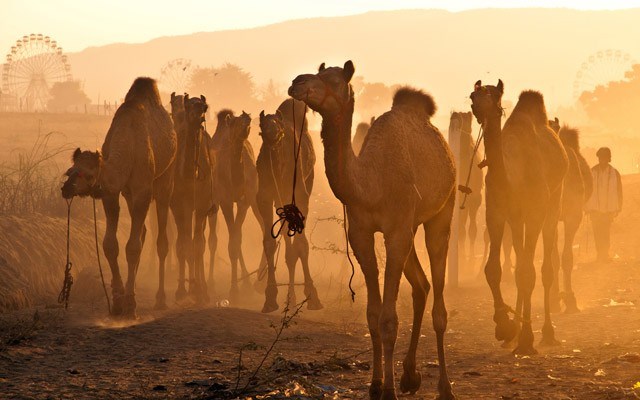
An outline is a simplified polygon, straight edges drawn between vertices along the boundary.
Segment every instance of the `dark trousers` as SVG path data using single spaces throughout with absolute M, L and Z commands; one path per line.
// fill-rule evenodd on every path
M 606 261 L 609 259 L 610 239 L 610 234 L 613 217 L 612 213 L 604 213 L 594 212 L 590 214 L 594 233 L 594 238 L 598 261 Z

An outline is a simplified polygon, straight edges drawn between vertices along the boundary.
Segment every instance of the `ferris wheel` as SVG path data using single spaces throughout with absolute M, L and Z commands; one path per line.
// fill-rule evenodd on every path
M 38 111 L 45 110 L 50 97 L 49 90 L 54 83 L 72 80 L 70 66 L 66 56 L 55 40 L 41 34 L 32 34 L 18 39 L 6 57 L 6 62 L 3 66 L 2 81 L 2 88 L 3 96 L 13 101 L 13 109 L 28 111 Z
M 586 91 L 592 91 L 598 86 L 614 81 L 623 80 L 626 72 L 630 70 L 635 61 L 629 54 L 620 50 L 607 49 L 599 51 L 589 56 L 587 60 L 582 63 L 580 68 L 576 74 L 573 86 L 573 95 L 576 100 Z
M 162 67 L 159 82 L 161 89 L 167 92 L 172 92 L 181 93 L 186 92 L 190 82 L 193 70 L 190 59 L 178 58 L 169 61 Z

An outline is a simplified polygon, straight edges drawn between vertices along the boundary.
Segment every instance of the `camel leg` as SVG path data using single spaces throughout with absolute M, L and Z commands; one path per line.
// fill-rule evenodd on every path
M 559 210 L 561 195 L 561 190 L 557 190 L 552 196 L 551 203 L 544 222 L 542 234 L 543 235 L 544 255 L 541 271 L 544 295 L 545 321 L 542 330 L 542 337 L 541 344 L 548 345 L 558 345 L 559 343 L 555 338 L 553 325 L 551 320 L 550 293 L 554 278 L 553 254 L 554 250 L 557 252 L 557 230 Z
M 424 225 L 425 231 L 425 239 L 430 261 L 433 286 L 434 300 L 432 311 L 433 326 L 436 334 L 440 377 L 439 378 L 438 388 L 439 394 L 438 399 L 445 400 L 451 400 L 455 399 L 448 376 L 446 366 L 444 344 L 444 336 L 447 326 L 447 312 L 445 306 L 444 297 L 443 293 L 445 284 L 446 264 L 450 233 L 450 228 L 453 211 L 455 204 L 455 195 L 453 194 L 445 207 L 433 218 Z
M 514 248 L 514 242 L 512 230 L 511 226 L 507 223 L 505 226 L 502 245 L 504 253 L 504 263 L 502 269 L 503 274 L 501 282 L 508 284 L 512 284 L 515 280 L 513 270 L 514 269 L 512 259 L 512 251 Z
M 379 322 L 384 354 L 384 384 L 382 400 L 396 399 L 394 383 L 395 376 L 394 369 L 394 352 L 398 330 L 398 319 L 396 307 L 400 281 L 406 263 L 413 245 L 413 233 L 411 217 L 399 216 L 394 226 L 388 228 L 384 235 L 387 258 L 386 262 L 383 297 L 382 308 Z M 413 215 L 411 209 L 409 215 Z
M 165 285 L 165 263 L 169 248 L 167 234 L 167 226 L 169 203 L 169 196 L 164 196 L 160 193 L 157 193 L 156 202 L 156 212 L 158 224 L 158 234 L 156 244 L 157 252 L 159 260 L 159 284 L 158 291 L 156 295 L 156 303 L 154 308 L 158 310 L 167 308 L 166 304 Z
M 466 263 L 467 259 L 466 245 L 467 241 L 467 231 L 466 227 L 469 215 L 469 208 L 468 206 L 464 209 L 459 211 L 459 226 L 458 224 L 459 231 L 458 235 L 459 241 L 459 245 L 458 247 L 460 251 L 459 259 Z
M 533 345 L 533 336 L 531 316 L 531 299 L 533 290 L 535 286 L 536 274 L 534 263 L 534 258 L 537 241 L 541 230 L 543 217 L 537 216 L 529 216 L 525 225 L 524 238 L 524 248 L 521 255 L 517 254 L 516 267 L 515 275 L 518 294 L 518 302 L 522 304 L 522 314 L 517 309 L 517 313 L 522 316 L 522 327 L 518 339 L 518 343 L 513 352 L 514 354 L 525 355 L 538 354 Z
M 237 269 L 238 261 L 238 257 L 236 238 L 234 212 L 233 208 L 235 203 L 231 202 L 229 203 L 225 203 L 220 206 L 223 213 L 228 230 L 229 237 L 228 250 L 231 266 L 231 283 L 229 295 L 229 301 L 235 305 L 239 299 L 238 278 Z
M 217 210 L 218 206 L 215 206 L 215 210 L 213 210 L 208 214 L 209 230 L 208 245 L 210 258 L 209 259 L 208 291 L 210 296 L 215 296 L 215 291 L 214 268 L 218 241 L 217 234 L 217 217 L 218 215 Z
M 323 306 L 319 298 L 318 293 L 310 273 L 309 260 L 309 243 L 304 230 L 301 234 L 295 236 L 294 241 L 294 250 L 297 257 L 301 261 L 304 277 L 304 293 L 307 300 L 307 308 L 310 310 L 319 310 L 323 308 Z
M 414 394 L 419 388 L 421 384 L 421 374 L 416 371 L 416 354 L 427 297 L 430 289 L 430 285 L 416 254 L 415 247 L 412 247 L 410 255 L 405 266 L 404 274 L 411 285 L 412 289 L 413 309 L 413 321 L 411 337 L 408 351 L 403 363 L 403 372 L 400 382 L 400 389 L 402 393 L 409 393 Z
M 294 247 L 292 238 L 285 235 L 283 239 L 285 243 L 285 262 L 288 270 L 289 276 L 289 281 L 287 302 L 289 307 L 294 307 L 297 303 L 295 291 L 295 269 L 298 257 L 297 258 L 296 250 Z
M 565 313 L 576 313 L 580 311 L 577 305 L 576 299 L 572 287 L 572 272 L 574 264 L 573 257 L 573 243 L 582 219 L 582 211 L 578 210 L 579 214 L 566 217 L 565 224 L 565 241 L 562 255 L 563 285 L 563 293 L 562 298 L 566 306 Z
M 550 289 L 550 309 L 552 313 L 560 312 L 561 308 L 560 304 L 561 294 L 560 296 L 559 286 L 560 258 L 559 251 L 557 243 L 552 247 L 551 262 L 552 264 L 553 282 Z M 558 228 L 556 227 L 554 235 L 557 242 L 559 239 Z M 567 238 L 566 235 L 566 223 L 565 226 L 565 243 Z
M 274 258 L 277 246 L 276 241 L 271 235 L 271 225 L 273 222 L 273 197 L 263 192 L 259 191 L 257 197 L 257 205 L 263 225 L 263 253 L 266 259 L 267 269 L 267 284 L 265 290 L 265 302 L 262 311 L 264 313 L 272 312 L 278 309 L 277 296 L 277 289 L 275 275 L 275 265 Z
M 126 317 L 135 318 L 136 305 L 135 296 L 135 283 L 137 271 L 139 264 L 143 238 L 144 224 L 152 196 L 151 191 L 144 191 L 141 193 L 129 194 L 125 194 L 131 218 L 131 226 L 129 239 L 126 246 L 126 257 L 128 265 L 128 274 L 125 289 L 125 295 L 123 313 Z
M 183 204 L 176 204 L 171 207 L 177 229 L 176 248 L 176 253 L 178 260 L 179 273 L 178 282 L 178 286 L 175 295 L 176 302 L 177 301 L 183 300 L 187 294 L 185 282 L 185 270 L 188 257 L 191 252 L 190 239 L 191 214 Z
M 257 278 L 254 283 L 254 287 L 257 292 L 262 293 L 266 288 L 266 280 L 263 279 L 265 274 L 265 270 L 267 267 L 266 255 L 263 250 L 262 256 L 260 262 L 258 266 Z M 252 201 L 250 207 L 252 212 L 259 224 L 263 231 L 263 235 L 272 228 L 270 225 L 264 223 L 262 214 L 259 207 L 257 201 Z
M 207 292 L 206 283 L 204 272 L 204 262 L 205 236 L 204 232 L 206 224 L 207 212 L 209 210 L 196 210 L 195 216 L 193 236 L 194 246 L 194 272 L 195 284 L 190 286 L 190 291 L 195 295 L 197 302 L 209 303 L 209 297 Z M 191 290 L 193 286 L 195 290 Z
M 476 275 L 476 280 L 480 280 L 485 279 L 485 267 L 487 263 L 490 245 L 490 239 L 488 227 L 485 227 L 483 234 L 483 245 L 484 243 L 483 252 L 482 261 L 481 261 L 477 276 Z
M 106 218 L 106 230 L 103 242 L 103 250 L 110 267 L 112 275 L 112 280 L 111 284 L 112 288 L 113 305 L 111 311 L 114 316 L 120 316 L 123 311 L 124 288 L 118 264 L 119 246 L 117 238 L 117 230 L 120 210 L 119 201 L 119 194 L 104 196 L 102 200 L 104 210 Z
M 506 219 L 504 205 L 499 203 L 498 200 L 493 198 L 494 192 L 488 189 L 486 194 L 487 204 L 486 218 L 490 241 L 489 256 L 484 270 L 486 278 L 492 292 L 494 303 L 494 314 L 493 319 L 496 324 L 495 333 L 495 338 L 500 341 L 510 342 L 517 335 L 517 324 L 508 317 L 508 308 L 504 302 L 500 287 L 502 271 L 501 266 L 501 255 L 500 255 Z
M 235 239 L 234 242 L 236 247 L 235 250 L 236 251 L 241 269 L 243 288 L 246 291 L 252 290 L 252 286 L 250 280 L 250 276 L 245 264 L 243 254 L 242 247 L 243 225 L 247 215 L 249 204 L 243 201 L 243 202 L 238 203 L 234 224 Z
M 349 229 L 348 239 L 354 254 L 359 264 L 364 275 L 367 291 L 367 319 L 369 331 L 372 343 L 373 358 L 372 379 L 369 394 L 371 400 L 377 400 L 381 399 L 383 392 L 382 343 L 380 320 L 382 305 L 378 276 L 378 268 L 374 245 L 374 234 L 372 230 L 364 230 L 362 227 L 354 228 L 358 223 L 352 217 Z
M 478 206 L 469 211 L 469 229 L 468 227 L 469 233 L 469 265 L 473 266 L 473 262 L 475 258 L 475 246 L 477 234 L 477 220 Z

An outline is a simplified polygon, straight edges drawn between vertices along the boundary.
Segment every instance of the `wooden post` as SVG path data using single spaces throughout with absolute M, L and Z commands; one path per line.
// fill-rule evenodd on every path
M 459 254 L 458 250 L 459 238 L 459 192 L 457 188 L 458 184 L 458 180 L 456 176 L 455 188 L 456 198 L 451 226 L 451 231 L 449 243 L 448 262 L 447 270 L 448 276 L 448 286 L 454 288 L 458 288 L 459 272 Z M 461 126 L 458 121 L 453 121 L 448 136 L 448 142 L 456 163 L 456 168 L 459 169 L 461 165 L 460 160 L 460 132 Z

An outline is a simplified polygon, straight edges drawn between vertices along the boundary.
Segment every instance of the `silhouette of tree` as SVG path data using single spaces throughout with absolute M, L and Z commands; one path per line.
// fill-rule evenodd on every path
M 255 110 L 257 105 L 255 84 L 251 75 L 235 64 L 227 63 L 220 67 L 199 68 L 194 70 L 188 90 L 191 96 L 199 96 L 201 93 L 207 97 L 207 101 L 213 110 L 218 110 L 224 108 L 229 108 L 236 112 L 246 110 L 247 112 Z
M 363 77 L 358 76 L 352 79 L 352 85 L 356 98 L 356 107 L 361 115 L 367 117 L 374 116 L 378 116 L 390 109 L 393 95 L 400 85 L 387 86 L 386 84 L 378 82 L 370 83 L 365 81 Z
M 637 133 L 640 129 L 640 120 L 631 117 L 640 109 L 640 63 L 632 66 L 631 70 L 625 73 L 625 80 L 609 82 L 605 85 L 599 85 L 592 91 L 583 93 L 580 97 L 580 101 L 584 107 L 587 114 L 591 120 L 617 133 Z
M 47 103 L 47 107 L 49 111 L 59 112 L 68 111 L 73 108 L 84 110 L 84 105 L 90 103 L 90 100 L 82 89 L 79 81 L 67 81 L 65 82 L 57 82 L 52 85 L 50 92 L 51 98 Z
M 260 91 L 260 95 L 261 109 L 264 109 L 267 114 L 273 113 L 277 108 L 288 96 L 285 89 L 276 85 L 272 79 L 270 79 L 267 85 L 263 87 Z

